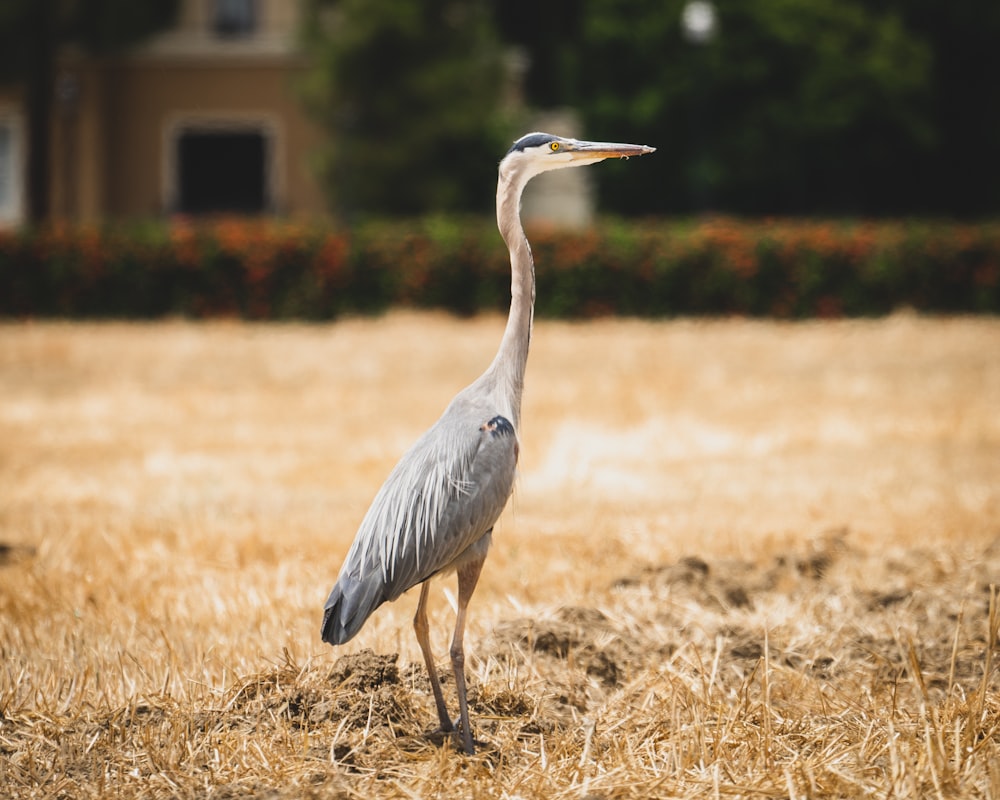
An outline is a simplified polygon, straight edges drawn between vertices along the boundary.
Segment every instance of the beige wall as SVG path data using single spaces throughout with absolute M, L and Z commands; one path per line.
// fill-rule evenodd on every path
M 293 83 L 299 67 L 281 64 L 267 65 L 242 64 L 238 62 L 200 64 L 190 63 L 163 65 L 149 60 L 105 71 L 102 96 L 94 99 L 103 107 L 102 120 L 105 144 L 106 212 L 114 216 L 157 215 L 168 211 L 173 166 L 172 153 L 173 138 L 183 124 L 261 124 L 272 133 L 275 151 L 271 171 L 273 199 L 276 213 L 296 216 L 321 214 L 325 207 L 317 184 L 309 171 L 308 159 L 320 140 L 320 132 L 305 117 L 296 101 Z
M 53 210 L 58 217 L 94 220 L 104 217 L 159 216 L 169 212 L 175 173 L 173 154 L 174 137 L 185 124 L 226 126 L 236 124 L 260 125 L 270 133 L 273 150 L 269 171 L 273 211 L 281 216 L 317 216 L 325 212 L 321 191 L 309 168 L 309 158 L 321 140 L 321 132 L 305 117 L 295 97 L 294 81 L 302 66 L 284 59 L 267 59 L 263 64 L 230 59 L 199 64 L 190 58 L 174 63 L 145 59 L 114 65 L 77 64 L 66 67 L 78 81 L 79 99 L 74 109 L 57 108 L 53 144 Z
M 323 196 L 309 164 L 324 135 L 305 115 L 297 99 L 295 84 L 307 64 L 296 49 L 301 6 L 294 0 L 259 0 L 259 29 L 247 37 L 220 38 L 211 33 L 211 0 L 182 0 L 177 24 L 129 54 L 112 60 L 98 60 L 67 50 L 58 64 L 52 132 L 51 173 L 51 207 L 54 218 L 96 222 L 107 217 L 155 217 L 171 213 L 176 195 L 175 139 L 185 126 L 225 128 L 252 126 L 265 132 L 269 146 L 267 171 L 271 212 L 294 217 L 322 216 L 326 211 Z M 0 114 L 23 112 L 23 100 L 16 91 L 1 90 Z

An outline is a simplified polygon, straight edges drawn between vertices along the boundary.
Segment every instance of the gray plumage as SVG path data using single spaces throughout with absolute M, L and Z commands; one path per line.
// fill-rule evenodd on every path
M 474 752 L 467 707 L 463 640 L 466 610 L 491 541 L 492 529 L 512 493 L 519 451 L 518 430 L 535 295 L 534 265 L 519 217 L 520 197 L 528 179 L 544 171 L 653 152 L 653 148 L 636 145 L 581 141 L 533 132 L 516 141 L 500 164 L 497 197 L 497 224 L 511 254 L 511 309 L 498 353 L 485 373 L 456 396 L 436 423 L 405 453 L 371 503 L 325 605 L 321 637 L 330 644 L 343 644 L 355 636 L 368 618 L 382 603 L 394 600 L 416 584 L 422 584 L 414 626 L 429 675 L 442 730 L 453 732 L 430 649 L 426 612 L 428 578 L 454 570 L 458 573 L 458 612 L 451 653 L 459 704 L 463 748 L 468 753 Z
M 511 423 L 499 413 L 499 403 L 475 398 L 472 386 L 454 399 L 443 415 L 402 458 L 379 491 L 365 517 L 325 608 L 324 640 L 339 645 L 354 637 L 370 614 L 384 602 L 393 601 L 415 585 L 453 566 L 460 556 L 489 533 L 512 492 L 519 446 Z

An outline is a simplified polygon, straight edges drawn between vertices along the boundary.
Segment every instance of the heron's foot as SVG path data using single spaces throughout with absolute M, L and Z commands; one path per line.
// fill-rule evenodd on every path
M 490 742 L 478 739 L 472 736 L 466 737 L 458 730 L 453 735 L 453 737 L 458 749 L 466 755 L 488 756 L 492 761 L 492 756 L 496 751 L 496 745 Z
M 460 716 L 454 720 L 453 725 L 455 737 L 459 740 L 463 751 L 466 755 L 475 755 L 477 743 L 472 734 L 471 727 L 469 731 L 465 730 Z
M 459 720 L 452 721 L 446 717 L 441 719 L 441 723 L 438 729 L 438 732 L 450 734 L 455 733 L 459 725 Z
M 438 745 L 442 745 L 450 740 L 460 750 L 468 755 L 473 755 L 482 743 L 471 736 L 466 736 L 463 730 L 460 718 L 457 718 L 453 721 L 448 721 L 446 726 L 442 724 L 433 730 L 425 734 L 426 739 Z

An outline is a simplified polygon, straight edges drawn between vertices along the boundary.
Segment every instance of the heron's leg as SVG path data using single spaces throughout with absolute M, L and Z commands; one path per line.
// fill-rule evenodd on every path
M 417 640 L 423 655 L 436 705 L 442 731 L 449 732 L 454 730 L 453 724 L 449 718 L 429 641 L 429 626 L 426 611 L 426 605 L 430 581 L 428 580 L 423 582 L 414 619 L 414 627 Z
M 450 652 L 455 678 L 459 704 L 460 720 L 464 749 L 467 754 L 474 754 L 474 747 L 469 718 L 464 667 L 464 633 L 467 607 L 477 584 L 485 558 L 485 552 L 483 556 L 467 562 L 458 568 L 458 604 L 456 626 Z

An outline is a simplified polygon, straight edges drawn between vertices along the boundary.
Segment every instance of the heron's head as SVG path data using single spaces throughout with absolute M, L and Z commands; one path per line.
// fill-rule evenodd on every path
M 500 166 L 501 173 L 508 171 L 521 179 L 522 184 L 534 176 L 546 171 L 568 167 L 582 166 L 611 158 L 627 158 L 655 152 L 655 148 L 644 145 L 576 140 L 539 132 L 524 135 L 515 142 L 502 160 Z

